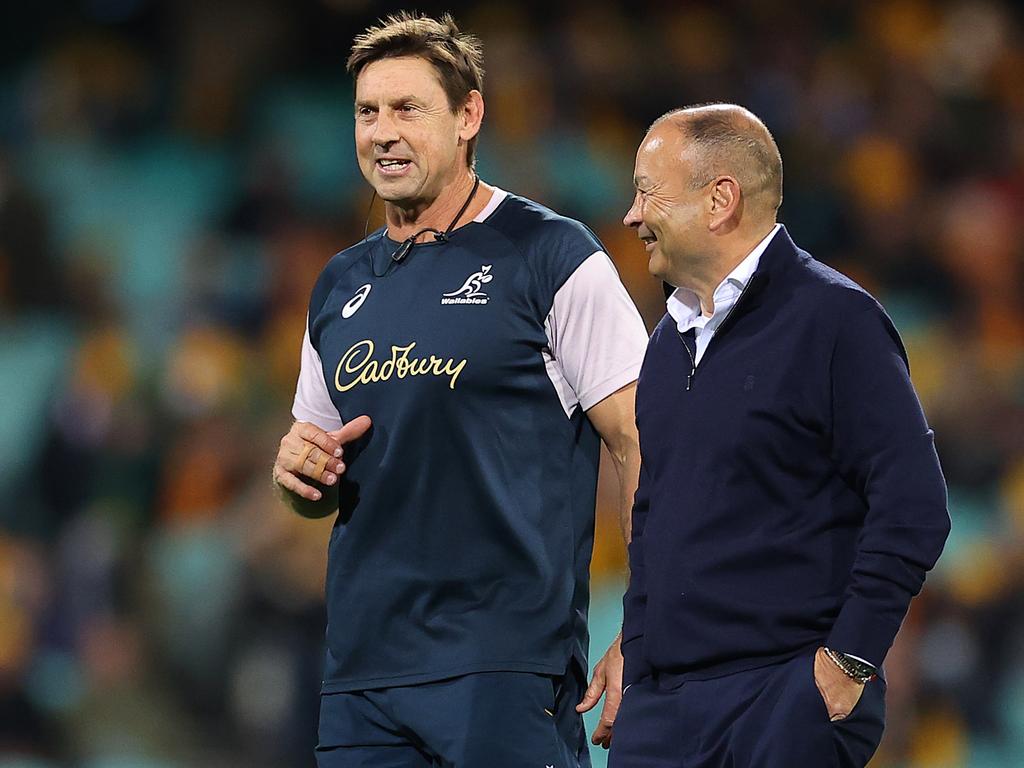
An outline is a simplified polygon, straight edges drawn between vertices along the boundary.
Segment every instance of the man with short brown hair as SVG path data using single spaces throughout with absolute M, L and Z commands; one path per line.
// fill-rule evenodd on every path
M 358 37 L 348 64 L 355 78 L 355 142 L 361 172 L 385 203 L 386 226 L 330 260 L 312 292 L 291 430 L 282 440 L 273 475 L 289 503 L 302 514 L 321 517 L 340 509 L 329 546 L 327 648 L 317 756 L 319 766 L 499 767 L 590 765 L 580 714 L 608 691 L 596 740 L 607 744 L 620 690 L 621 661 L 617 641 L 598 665 L 586 695 L 588 581 L 600 443 L 607 445 L 618 477 L 620 513 L 625 534 L 638 465 L 632 393 L 648 336 L 601 243 L 584 225 L 483 182 L 473 168 L 474 149 L 484 112 L 480 45 L 450 20 L 400 14 Z

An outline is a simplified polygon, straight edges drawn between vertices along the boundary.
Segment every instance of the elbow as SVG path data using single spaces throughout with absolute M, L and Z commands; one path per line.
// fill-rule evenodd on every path
M 611 435 L 602 435 L 602 440 L 611 458 L 617 467 L 627 467 L 640 462 L 640 452 L 638 434 L 635 428 L 631 429 L 622 429 Z
M 951 532 L 951 519 L 946 506 L 939 507 L 928 524 L 919 526 L 917 533 L 918 543 L 922 556 L 921 561 L 927 571 L 934 567 L 942 553 Z
M 937 545 L 936 560 L 943 550 L 951 532 L 952 528 L 951 518 L 946 508 L 943 508 L 943 512 L 939 521 L 936 532 Z
M 943 544 L 945 543 L 951 533 L 952 527 L 951 517 L 948 512 L 948 509 L 944 509 L 941 526 L 941 535 Z

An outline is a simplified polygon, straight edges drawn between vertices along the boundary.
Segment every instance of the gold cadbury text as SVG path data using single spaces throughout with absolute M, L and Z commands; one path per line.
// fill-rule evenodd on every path
M 454 390 L 458 378 L 467 363 L 466 359 L 457 362 L 453 359 L 443 359 L 432 355 L 423 358 L 409 357 L 416 345 L 416 341 L 404 346 L 392 345 L 390 358 L 382 361 L 373 360 L 375 346 L 372 340 L 363 340 L 350 347 L 342 357 L 336 369 L 335 386 L 338 391 L 345 392 L 358 385 L 390 380 L 393 376 L 400 379 L 410 376 L 416 376 L 429 374 L 440 377 L 450 377 L 449 388 Z M 342 382 L 342 375 L 346 375 L 347 381 Z

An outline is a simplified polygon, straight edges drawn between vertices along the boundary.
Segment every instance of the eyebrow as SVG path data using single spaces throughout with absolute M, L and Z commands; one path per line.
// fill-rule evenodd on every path
M 643 184 L 649 183 L 649 178 L 645 175 L 640 175 L 638 176 L 634 176 L 633 182 L 635 187 L 639 187 Z
M 420 103 L 421 99 L 414 95 L 411 94 L 398 97 L 390 100 L 388 104 L 392 106 L 408 103 Z M 376 102 L 374 101 L 363 99 L 357 99 L 355 102 L 355 107 L 370 107 L 372 108 L 376 106 Z

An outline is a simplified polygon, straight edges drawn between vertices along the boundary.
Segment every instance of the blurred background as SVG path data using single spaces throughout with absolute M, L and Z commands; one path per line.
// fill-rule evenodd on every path
M 270 466 L 288 424 L 309 289 L 329 256 L 362 237 L 369 198 L 352 151 L 352 90 L 343 68 L 351 37 L 392 7 L 354 0 L 39 0 L 5 5 L 0 26 L 0 766 L 7 768 L 311 767 L 323 628 L 322 585 L 329 521 L 309 522 L 288 514 L 271 493 Z M 619 223 L 631 200 L 632 157 L 648 123 L 670 107 L 705 101 L 736 101 L 758 112 L 778 138 L 786 168 L 783 220 L 801 245 L 863 283 L 887 305 L 903 335 L 949 482 L 953 536 L 889 657 L 889 727 L 873 767 L 1024 766 L 1024 39 L 1020 6 L 1008 1 L 780 2 L 529 3 L 500 1 L 418 5 L 427 12 L 447 10 L 485 42 L 487 114 L 478 153 L 483 178 L 584 220 L 601 235 L 650 327 L 665 309 L 637 239 Z M 603 481 L 594 564 L 594 659 L 616 631 L 624 570 L 609 482 Z

